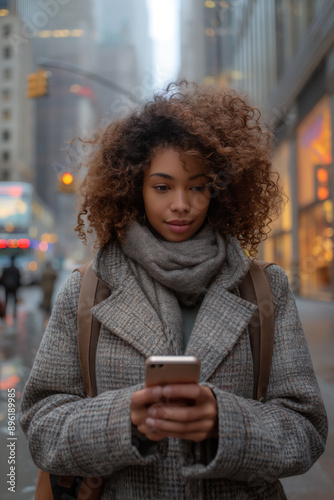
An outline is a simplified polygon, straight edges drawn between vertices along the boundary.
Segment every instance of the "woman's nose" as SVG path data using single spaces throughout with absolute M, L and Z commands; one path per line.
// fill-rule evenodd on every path
M 173 211 L 188 212 L 190 209 L 190 204 L 186 193 L 182 190 L 176 190 L 174 194 L 171 204 L 171 210 Z

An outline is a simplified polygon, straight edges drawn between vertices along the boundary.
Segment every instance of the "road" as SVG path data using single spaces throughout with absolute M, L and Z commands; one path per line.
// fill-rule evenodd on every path
M 316 464 L 304 475 L 282 480 L 289 500 L 334 500 L 334 304 L 297 299 L 297 304 L 308 341 L 313 362 L 328 413 L 330 430 L 326 451 Z M 44 312 L 38 307 L 41 300 L 41 291 L 36 287 L 28 287 L 21 290 L 17 321 L 10 326 L 0 323 L 0 353 L 1 369 L 0 380 L 1 384 L 0 399 L 0 442 L 1 446 L 0 463 L 1 474 L 6 475 L 9 471 L 8 458 L 11 449 L 6 446 L 8 442 L 7 415 L 7 387 L 16 387 L 16 416 L 18 409 L 22 390 L 26 381 L 41 339 L 46 319 Z M 6 481 L 1 480 L 1 500 L 9 500 L 15 498 L 22 500 L 33 500 L 37 474 L 37 469 L 30 456 L 26 440 L 16 420 L 15 438 L 16 482 L 15 495 L 7 489 Z M 56 287 L 58 291 L 68 272 L 61 275 Z

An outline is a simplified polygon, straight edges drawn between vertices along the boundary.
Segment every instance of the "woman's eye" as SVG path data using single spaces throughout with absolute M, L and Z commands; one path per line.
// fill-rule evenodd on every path
M 158 191 L 164 192 L 168 190 L 169 189 L 168 186 L 164 185 L 159 185 L 161 186 L 154 186 L 154 188 Z
M 206 186 L 195 186 L 191 188 L 192 190 L 201 192 L 204 191 L 205 187 Z

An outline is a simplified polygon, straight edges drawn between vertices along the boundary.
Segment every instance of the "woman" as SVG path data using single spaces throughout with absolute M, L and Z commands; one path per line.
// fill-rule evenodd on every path
M 77 309 L 81 278 L 77 272 L 68 279 L 59 295 L 23 395 L 19 421 L 29 441 L 32 456 L 39 467 L 55 474 L 91 476 L 103 475 L 106 479 L 102 499 L 123 498 L 141 499 L 228 498 L 279 499 L 286 498 L 278 478 L 306 472 L 324 451 L 327 429 L 326 415 L 292 293 L 285 272 L 275 264 L 268 269 L 275 305 L 275 335 L 272 365 L 266 401 L 253 401 L 253 369 L 248 327 L 256 306 L 240 298 L 238 286 L 249 269 L 250 261 L 245 252 L 254 257 L 259 242 L 266 237 L 268 221 L 278 214 L 282 196 L 271 168 L 270 134 L 260 122 L 257 113 L 242 97 L 230 90 L 218 91 L 181 83 L 170 86 L 142 108 L 106 128 L 98 138 L 81 190 L 82 198 L 76 231 L 85 242 L 87 232 L 95 234 L 97 251 L 93 270 L 111 289 L 111 296 L 91 309 L 101 324 L 96 363 L 98 397 L 86 398 L 79 364 L 77 342 Z M 195 354 L 201 361 L 200 384 L 144 387 L 144 363 L 149 355 Z

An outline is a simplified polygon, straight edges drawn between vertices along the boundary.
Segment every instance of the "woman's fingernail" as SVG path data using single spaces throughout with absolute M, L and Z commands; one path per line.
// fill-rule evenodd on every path
M 157 412 L 156 408 L 149 408 L 148 410 L 148 414 L 152 417 L 156 417 L 157 416 Z
M 170 396 L 172 392 L 172 388 L 168 386 L 167 386 L 163 388 L 163 394 L 165 397 L 169 397 Z
M 161 387 L 159 386 L 157 386 L 152 388 L 152 395 L 155 397 L 159 397 L 161 394 Z
M 147 418 L 145 421 L 146 425 L 148 425 L 150 427 L 154 427 L 155 425 L 155 420 L 152 418 Z

